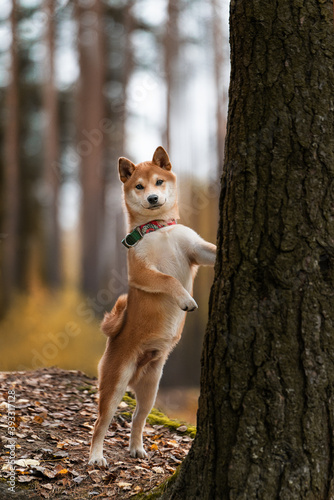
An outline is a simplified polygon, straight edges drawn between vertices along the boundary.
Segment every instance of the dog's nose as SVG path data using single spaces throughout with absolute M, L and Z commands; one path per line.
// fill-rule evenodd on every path
M 154 195 L 150 195 L 147 197 L 147 201 L 152 205 L 155 205 L 158 201 L 159 198 L 158 195 L 152 194 Z

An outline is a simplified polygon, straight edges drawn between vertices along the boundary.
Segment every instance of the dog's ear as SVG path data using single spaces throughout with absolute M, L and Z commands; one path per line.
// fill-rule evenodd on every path
M 124 183 L 130 178 L 134 171 L 136 167 L 135 166 L 131 161 L 124 157 L 120 157 L 118 161 L 119 174 L 120 180 Z
M 159 146 L 155 151 L 153 157 L 152 162 L 157 165 L 164 169 L 169 171 L 172 168 L 169 157 L 167 153 L 163 147 Z

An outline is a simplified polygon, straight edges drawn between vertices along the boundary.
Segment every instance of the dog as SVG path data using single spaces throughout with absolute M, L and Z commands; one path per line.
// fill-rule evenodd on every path
M 140 163 L 136 165 L 126 158 L 119 158 L 119 176 L 123 185 L 124 201 L 128 219 L 129 232 L 122 242 L 128 250 L 128 293 L 119 297 L 111 312 L 105 315 L 101 328 L 108 338 L 105 351 L 99 364 L 99 397 L 98 416 L 94 428 L 88 463 L 106 467 L 107 463 L 103 455 L 103 441 L 111 420 L 128 386 L 135 392 L 136 408 L 133 416 L 130 443 L 130 457 L 144 458 L 146 454 L 143 445 L 142 434 L 146 419 L 154 404 L 164 364 L 170 352 L 180 339 L 187 311 L 193 311 L 198 307 L 192 295 L 193 283 L 199 265 L 214 266 L 217 246 L 204 240 L 193 230 L 176 222 L 179 217 L 176 180 L 167 152 L 160 146 L 155 151 L 152 160 Z

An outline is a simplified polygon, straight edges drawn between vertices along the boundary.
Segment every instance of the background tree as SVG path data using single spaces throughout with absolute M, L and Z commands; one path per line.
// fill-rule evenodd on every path
M 166 87 L 166 117 L 165 142 L 167 150 L 170 151 L 171 145 L 171 128 L 172 106 L 172 97 L 177 87 L 176 76 L 176 66 L 178 59 L 178 51 L 180 46 L 179 29 L 178 25 L 179 21 L 180 2 L 176 0 L 168 0 L 167 11 L 168 15 L 164 40 L 164 64 Z
M 326 500 L 334 496 L 334 217 L 334 42 L 332 2 L 311 0 L 301 2 L 254 0 L 247 2 L 232 0 L 230 14 L 231 36 L 231 71 L 229 111 L 225 163 L 221 190 L 217 261 L 210 303 L 210 315 L 204 344 L 197 437 L 174 486 L 164 497 L 175 499 L 309 499 Z
M 19 278 L 18 275 L 19 265 L 18 261 L 19 251 L 19 220 L 20 200 L 19 177 L 20 179 L 19 167 L 19 128 L 20 124 L 19 119 L 19 76 L 17 18 L 18 15 L 16 1 L 14 0 L 10 17 L 10 21 L 12 41 L 10 53 L 11 60 L 9 80 L 7 91 L 5 108 L 6 112 L 5 146 L 4 151 L 5 155 L 3 189 L 2 193 L 3 205 L 2 207 L 4 216 L 3 232 L 1 240 L 3 265 L 2 272 L 1 300 L 2 305 L 1 309 L 8 305 L 12 288 L 18 285 Z
M 102 274 L 100 278 L 100 286 L 108 287 L 111 269 L 121 270 L 126 269 L 126 254 L 120 250 L 119 242 L 123 239 L 125 227 L 123 214 L 122 195 L 119 185 L 119 180 L 117 166 L 119 157 L 125 155 L 127 134 L 126 127 L 128 117 L 127 96 L 129 81 L 134 70 L 132 35 L 134 29 L 138 29 L 133 13 L 134 0 L 129 0 L 125 3 L 105 6 L 105 19 L 106 31 L 109 35 L 106 39 L 107 46 L 106 51 L 108 61 L 106 73 L 106 85 L 112 97 L 107 104 L 107 116 L 112 122 L 109 133 L 105 136 L 105 152 L 107 159 L 105 177 L 105 210 L 101 246 L 103 250 L 100 255 L 102 266 Z M 120 293 L 124 293 L 127 289 L 127 283 L 120 283 L 110 296 L 110 303 L 105 305 L 110 309 Z
M 224 160 L 224 150 L 226 126 L 226 118 L 227 96 L 225 85 L 224 71 L 225 61 L 225 53 L 226 45 L 222 28 L 221 9 L 221 3 L 217 0 L 211 0 L 212 11 L 213 13 L 212 24 L 213 38 L 214 60 L 214 70 L 216 93 L 216 134 L 217 156 L 217 179 L 221 176 Z
M 45 257 L 45 275 L 46 283 L 52 287 L 59 286 L 61 281 L 60 257 L 60 235 L 58 205 L 59 205 L 59 193 L 60 177 L 58 168 L 60 151 L 59 142 L 58 93 L 55 80 L 55 37 L 56 23 L 55 4 L 53 0 L 44 0 L 44 9 L 46 20 L 45 40 L 46 50 L 45 66 L 44 71 L 43 100 L 45 127 L 45 136 L 43 144 L 44 148 L 44 177 L 46 196 L 44 207 L 43 228 L 45 244 L 45 249 L 44 253 Z
M 104 128 L 103 123 L 106 113 L 104 93 L 105 77 L 104 24 L 103 18 L 104 4 L 97 1 L 90 5 L 77 4 L 78 25 L 78 37 L 80 76 L 78 103 L 78 137 L 77 150 L 80 156 L 80 162 L 82 193 L 82 220 L 81 227 L 82 237 L 81 286 L 84 292 L 96 293 L 99 287 L 100 270 L 98 265 L 99 261 L 99 242 L 101 235 L 101 226 L 104 204 L 104 186 L 103 182 L 104 174 Z

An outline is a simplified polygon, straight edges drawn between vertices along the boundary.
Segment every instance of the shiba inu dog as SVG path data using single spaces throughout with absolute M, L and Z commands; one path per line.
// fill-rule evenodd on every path
M 122 242 L 128 249 L 128 274 L 129 290 L 127 295 L 121 295 L 110 313 L 106 314 L 101 326 L 102 330 L 108 337 L 105 351 L 99 365 L 99 398 L 98 417 L 95 424 L 88 463 L 106 466 L 107 462 L 103 456 L 103 441 L 110 422 L 128 386 L 134 391 L 137 405 L 133 417 L 130 442 L 130 456 L 142 458 L 147 455 L 143 447 L 142 433 L 146 418 L 153 406 L 162 372 L 167 357 L 180 338 L 185 320 L 186 312 L 196 309 L 197 305 L 192 295 L 193 283 L 199 265 L 215 265 L 216 246 L 205 241 L 193 230 L 175 222 L 179 218 L 177 199 L 176 177 L 172 171 L 168 155 L 162 147 L 157 147 L 152 160 L 135 165 L 123 156 L 119 160 L 119 176 L 123 184 L 125 205 L 127 213 L 129 233 Z

